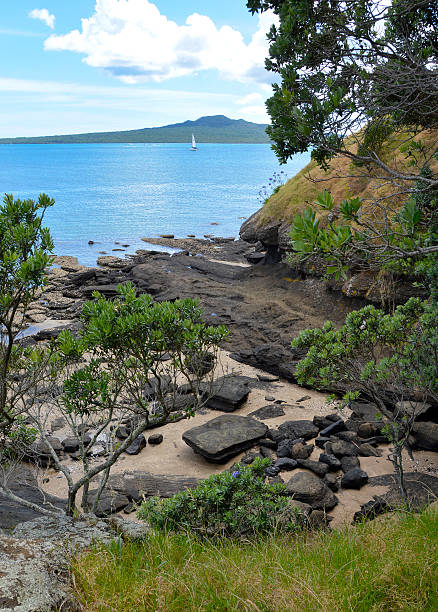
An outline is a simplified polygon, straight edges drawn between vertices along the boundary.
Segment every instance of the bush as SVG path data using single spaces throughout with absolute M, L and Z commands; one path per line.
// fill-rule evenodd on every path
M 170 498 L 164 500 L 156 497 L 146 500 L 142 505 L 138 513 L 139 518 L 146 520 L 154 527 L 165 530 L 196 532 L 203 536 L 226 536 L 240 538 L 281 530 L 290 532 L 297 529 L 297 513 L 289 504 L 287 488 L 282 484 L 269 484 L 264 482 L 264 469 L 270 465 L 270 460 L 257 458 L 250 467 L 237 464 L 235 471 L 215 474 L 205 480 L 196 488 L 183 491 Z

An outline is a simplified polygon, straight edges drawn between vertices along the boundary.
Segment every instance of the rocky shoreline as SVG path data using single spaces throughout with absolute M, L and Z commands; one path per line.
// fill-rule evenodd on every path
M 304 328 L 321 326 L 327 318 L 341 326 L 347 313 L 365 304 L 362 299 L 351 298 L 327 285 L 322 279 L 295 272 L 282 263 L 270 263 L 265 251 L 256 264 L 252 250 L 244 240 L 217 239 L 213 240 L 159 238 L 157 244 L 174 247 L 173 254 L 144 249 L 126 259 L 104 255 L 94 268 L 81 267 L 74 257 L 58 257 L 49 273 L 48 286 L 28 311 L 29 334 L 22 341 L 29 344 L 54 338 L 62 329 L 79 330 L 82 305 L 97 290 L 107 297 L 114 297 L 118 283 L 132 282 L 139 293 L 150 293 L 157 302 L 195 296 L 201 304 L 207 324 L 224 324 L 231 332 L 221 351 L 221 377 L 217 373 L 215 390 L 204 409 L 189 421 L 179 420 L 157 428 L 153 434 L 145 437 L 114 466 L 97 512 L 100 517 L 114 516 L 118 511 L 135 520 L 135 506 L 146 495 L 169 496 L 196 483 L 210 474 L 233 468 L 235 460 L 249 464 L 257 457 L 268 457 L 273 463 L 266 476 L 273 482 L 285 482 L 293 503 L 298 505 L 311 528 L 342 525 L 365 516 L 370 517 L 397 506 L 400 500 L 374 406 L 360 403 L 341 413 L 332 413 L 322 394 L 296 386 L 294 372 L 301 355 L 291 350 L 290 341 Z M 8 598 L 0 602 L 0 610 L 32 610 L 31 603 L 26 608 L 11 605 L 26 600 L 19 579 L 20 572 L 26 572 L 25 584 L 30 585 L 32 574 L 47 583 L 51 598 L 56 601 L 57 579 L 53 577 L 53 546 L 38 555 L 38 541 L 45 538 L 46 518 L 0 498 L 0 528 L 14 529 L 13 537 L 0 535 L 0 558 L 11 565 L 11 575 L 0 579 L 0 588 L 8 581 Z M 412 460 L 406 456 L 408 490 L 414 507 L 421 508 L 438 496 L 438 425 L 429 421 L 426 413 L 415 434 L 417 449 Z M 65 489 L 61 476 L 48 465 L 36 474 L 29 465 L 14 478 L 14 491 L 33 502 L 56 508 L 64 505 Z M 81 477 L 74 446 L 61 422 L 52 422 L 50 431 L 60 455 L 74 478 Z M 82 524 L 66 526 L 62 520 L 52 535 L 56 548 L 64 545 L 63 529 L 68 535 L 90 529 Z M 114 537 L 114 529 L 93 519 L 102 540 Z M 24 538 L 32 560 L 28 574 L 19 539 Z M 59 592 L 68 599 L 68 589 L 62 588 Z M 98 452 L 92 461 L 100 461 Z

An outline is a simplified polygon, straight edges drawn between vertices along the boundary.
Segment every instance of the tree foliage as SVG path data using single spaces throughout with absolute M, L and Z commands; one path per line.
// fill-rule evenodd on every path
M 68 487 L 68 514 L 77 512 L 76 498 L 81 489 L 84 512 L 91 509 L 95 512 L 109 476 L 111 468 L 123 452 L 147 429 L 165 424 L 175 418 L 191 416 L 205 402 L 209 387 L 204 366 L 207 355 L 212 377 L 219 344 L 227 334 L 224 327 L 207 326 L 203 321 L 201 309 L 195 300 L 189 299 L 155 303 L 149 294 L 137 295 L 133 284 L 118 285 L 117 296 L 110 301 L 96 291 L 93 299 L 84 305 L 82 314 L 83 330 L 76 336 L 65 330 L 48 350 L 47 366 L 52 383 L 39 404 L 26 411 L 27 420 L 35 429 L 48 450 L 53 463 L 66 479 Z M 78 457 L 82 464 L 82 476 L 75 480 L 57 455 L 47 431 L 51 419 L 58 414 L 63 416 L 74 438 L 79 442 Z M 95 464 L 92 459 L 94 446 L 103 440 L 105 449 L 104 459 Z M 119 440 L 115 434 L 122 425 L 127 429 L 125 439 Z M 183 392 L 187 399 L 180 410 L 177 403 Z M 89 486 L 92 481 L 98 484 L 90 500 Z
M 288 491 L 282 483 L 266 483 L 264 472 L 270 463 L 269 459 L 257 459 L 250 466 L 236 465 L 233 473 L 228 471 L 218 474 L 214 474 L 200 483 L 198 487 L 180 492 L 168 499 L 152 498 L 144 501 L 139 511 L 139 517 L 149 522 L 152 526 L 173 531 L 192 531 L 204 537 L 222 536 L 245 538 L 260 534 L 269 534 L 276 530 L 295 531 L 300 525 L 298 514 L 288 503 Z
M 280 160 L 284 162 L 293 154 L 313 148 L 313 158 L 324 164 L 340 151 L 365 163 L 376 163 L 389 170 L 377 153 L 383 138 L 391 131 L 408 126 L 413 130 L 438 128 L 438 9 L 435 0 L 393 0 L 389 3 L 377 0 L 248 0 L 247 5 L 252 12 L 272 10 L 278 18 L 278 24 L 272 26 L 268 37 L 271 43 L 266 67 L 279 76 L 281 82 L 274 84 L 274 95 L 266 102 L 273 123 L 268 129 Z M 361 132 L 362 151 L 358 154 L 346 148 L 346 137 Z
M 24 398 L 39 376 L 42 362 L 42 353 L 37 349 L 25 348 L 17 341 L 25 325 L 25 317 L 28 306 L 45 283 L 45 270 L 51 262 L 51 253 L 53 245 L 49 230 L 42 225 L 45 211 L 54 204 L 54 200 L 44 194 L 40 195 L 38 201 L 14 199 L 12 195 L 6 194 L 0 209 L 0 441 L 13 430 L 15 422 L 20 430 L 18 418 L 26 409 Z

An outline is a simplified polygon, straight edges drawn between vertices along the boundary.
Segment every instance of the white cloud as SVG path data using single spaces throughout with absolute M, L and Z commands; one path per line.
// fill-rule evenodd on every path
M 225 114 L 229 117 L 264 123 L 270 122 L 263 105 L 254 105 L 242 106 L 240 96 L 228 93 L 224 93 L 158 88 L 154 85 L 131 87 L 122 84 L 112 86 L 83 84 L 72 82 L 46 81 L 5 78 L 0 77 L 0 95 L 2 111 L 0 115 L 0 137 L 27 136 L 133 129 L 158 126 L 184 121 L 189 119 L 193 120 L 205 115 Z
M 48 9 L 44 8 L 42 9 L 35 9 L 29 12 L 29 16 L 30 18 L 39 20 L 45 23 L 49 28 L 54 29 L 55 21 L 55 15 L 49 13 Z
M 260 93 L 256 92 L 247 95 L 241 99 L 237 100 L 237 104 L 245 106 L 245 105 L 249 105 L 262 102 L 264 98 Z
M 175 77 L 184 76 L 215 68 L 223 77 L 244 82 L 270 83 L 272 78 L 263 67 L 268 48 L 266 34 L 274 20 L 274 14 L 267 12 L 258 16 L 258 28 L 247 45 L 240 32 L 229 26 L 219 27 L 207 16 L 194 13 L 187 18 L 184 25 L 179 25 L 161 14 L 157 6 L 148 0 L 96 0 L 94 13 L 89 19 L 82 19 L 81 31 L 76 29 L 64 35 L 51 35 L 45 42 L 45 50 L 67 50 L 83 54 L 85 63 L 91 66 L 105 69 L 118 78 L 129 83 L 149 80 L 158 82 Z
M 239 114 L 248 120 L 251 121 L 263 123 L 269 123 L 270 121 L 269 115 L 267 113 L 266 108 L 262 105 L 253 105 L 251 106 L 247 106 L 239 109 Z

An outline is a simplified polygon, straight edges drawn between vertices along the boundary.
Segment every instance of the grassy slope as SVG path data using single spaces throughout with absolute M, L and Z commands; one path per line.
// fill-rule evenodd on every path
M 281 189 L 266 202 L 259 217 L 260 226 L 273 218 L 291 222 L 294 215 L 302 211 L 308 204 L 312 205 L 318 194 L 326 189 L 331 192 L 336 202 L 342 202 L 345 198 L 358 196 L 363 199 L 368 199 L 371 194 L 378 196 L 386 195 L 392 187 L 385 182 L 377 180 L 366 174 L 366 170 L 354 168 L 348 158 L 339 157 L 332 161 L 331 168 L 326 173 L 317 167 L 316 163 L 312 161 L 294 177 L 287 182 Z M 398 148 L 401 142 L 399 138 L 386 143 L 382 156 L 383 160 L 392 167 L 403 169 L 407 169 L 405 155 L 401 154 Z M 437 131 L 429 131 L 421 133 L 421 139 L 430 146 L 436 143 L 438 136 Z
M 269 143 L 270 141 L 265 131 L 266 126 L 241 120 L 231 120 L 225 117 L 219 122 L 215 116 L 209 124 L 208 117 L 195 121 L 155 128 L 148 128 L 136 130 L 69 135 L 27 138 L 0 139 L 0 144 L 40 144 L 103 143 L 191 143 L 191 136 L 194 131 L 198 143 Z
M 203 543 L 190 536 L 153 534 L 143 543 L 96 548 L 77 559 L 72 567 L 79 596 L 87 612 L 162 611 L 168 612 L 185 611 L 233 612 L 247 611 L 282 612 L 348 612 L 392 611 L 422 612 L 438 610 L 438 511 L 430 509 L 419 515 L 402 514 L 327 533 L 303 534 L 295 536 L 277 536 L 247 544 L 229 543 Z

